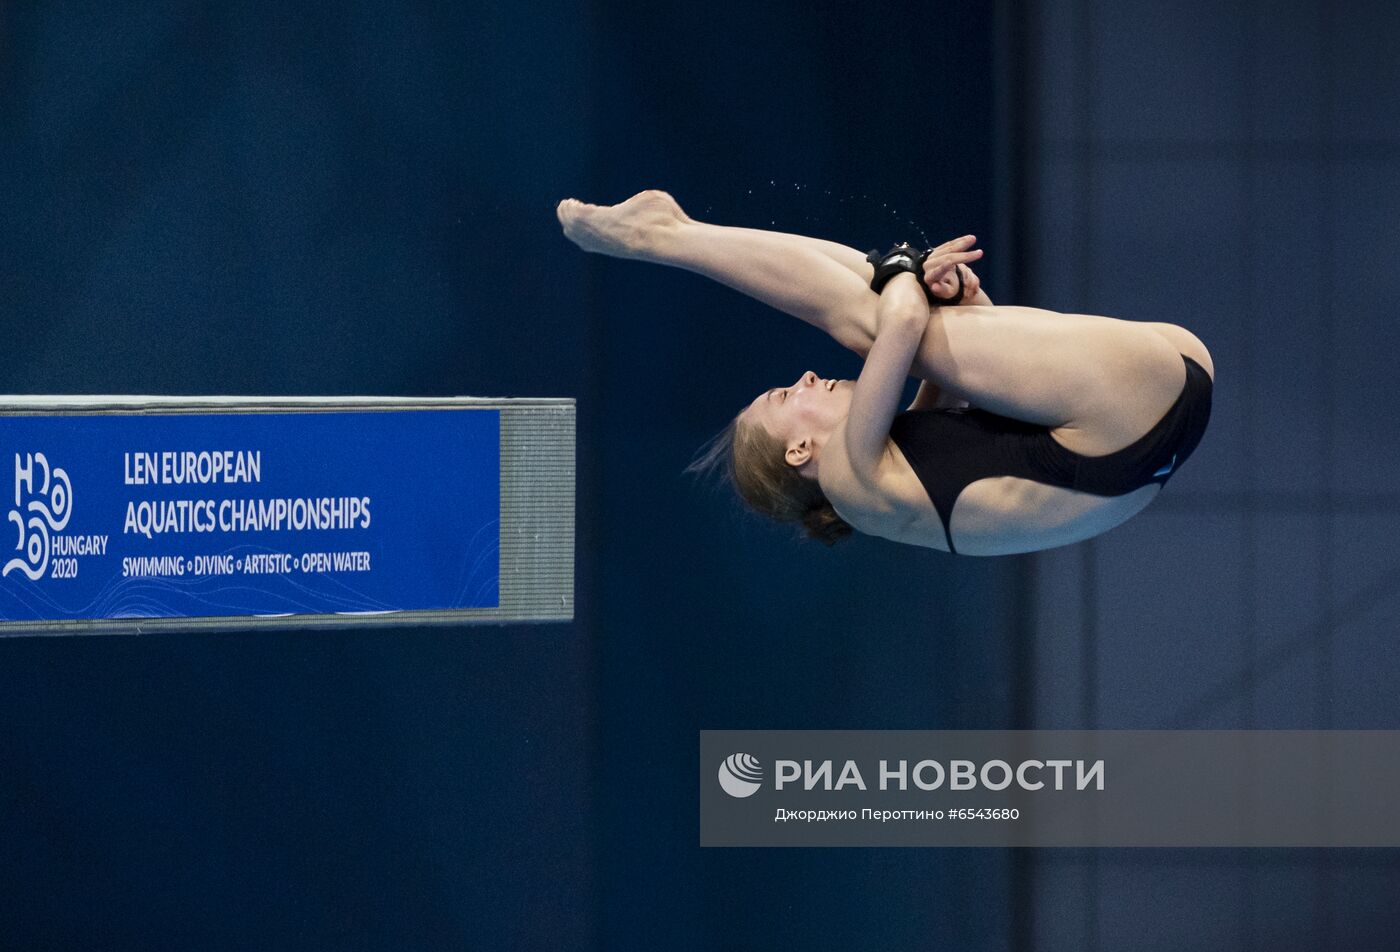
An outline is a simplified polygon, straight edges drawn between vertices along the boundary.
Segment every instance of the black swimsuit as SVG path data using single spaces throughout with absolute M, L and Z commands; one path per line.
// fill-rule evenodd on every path
M 1013 476 L 1102 496 L 1120 496 L 1151 483 L 1163 484 L 1185 462 L 1200 441 L 1209 420 L 1213 385 L 1210 377 L 1198 363 L 1183 354 L 1187 379 L 1176 402 L 1147 434 L 1125 448 L 1103 456 L 1082 456 L 1057 443 L 1047 428 L 972 408 L 915 410 L 898 414 L 889 433 L 922 483 L 943 524 L 950 552 L 955 552 L 949 524 L 957 498 L 966 486 L 985 477 Z

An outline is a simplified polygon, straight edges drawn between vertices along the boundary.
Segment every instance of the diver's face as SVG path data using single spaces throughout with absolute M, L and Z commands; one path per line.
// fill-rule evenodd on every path
M 848 413 L 854 384 L 850 381 L 819 378 L 814 372 L 807 371 L 791 386 L 773 388 L 758 396 L 744 411 L 745 418 L 750 422 L 761 426 L 787 447 L 801 444 L 805 439 L 823 442 Z

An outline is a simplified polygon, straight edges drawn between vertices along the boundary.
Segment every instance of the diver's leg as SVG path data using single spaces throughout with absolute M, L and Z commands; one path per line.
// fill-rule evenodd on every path
M 873 278 L 874 270 L 865 253 L 840 243 L 824 239 L 795 234 L 775 232 L 763 232 L 767 234 L 775 234 L 790 241 L 798 242 L 823 254 L 840 264 L 861 279 L 862 283 L 868 286 Z
M 850 262 L 841 262 L 818 243 L 782 233 L 696 222 L 677 230 L 656 261 L 701 274 L 822 329 L 840 343 L 864 355 L 873 342 L 876 328 L 875 310 L 879 298 L 869 287 L 869 277 L 860 278 Z
M 691 220 L 665 192 L 644 192 L 616 206 L 594 206 L 566 199 L 557 210 L 566 235 L 586 250 L 677 267 L 703 275 L 824 330 L 843 345 L 864 354 L 874 340 L 876 295 L 869 287 L 869 276 L 861 277 L 860 268 L 871 269 L 857 250 L 816 239 L 746 228 L 715 225 Z
M 1056 435 L 1062 444 L 1087 455 L 1102 455 L 1129 445 L 1159 420 L 1180 393 L 1185 377 L 1184 364 L 1175 346 L 1146 324 L 1088 315 L 1060 314 L 1046 321 L 1049 312 L 1025 307 L 963 307 L 934 308 L 915 362 L 915 371 L 970 404 L 1006 416 L 1061 429 Z
M 1114 451 L 1149 430 L 1179 394 L 1185 372 L 1179 353 L 1165 337 L 1140 323 L 1070 313 L 1046 320 L 1054 312 L 1018 307 L 961 306 L 931 309 L 930 322 L 912 372 L 976 406 L 1019 419 L 1063 429 L 1061 443 L 1092 456 Z M 842 343 L 863 354 L 874 339 L 877 296 L 854 271 L 810 244 L 779 233 L 691 221 L 665 192 L 644 192 L 615 207 L 561 203 L 559 215 L 570 238 L 589 250 L 679 267 L 704 275 L 827 331 Z
M 794 234 L 697 222 L 690 218 L 668 193 L 652 190 L 638 194 L 615 206 L 596 206 L 569 199 L 559 203 L 558 215 L 567 236 L 586 250 L 678 267 L 698 273 L 822 329 L 843 345 L 864 357 L 875 339 L 877 295 L 869 288 L 874 269 L 862 252 L 833 241 Z M 990 306 L 991 300 L 978 289 L 972 302 Z
M 1195 360 L 1213 380 L 1214 369 L 1211 357 L 1205 346 L 1196 335 L 1180 326 L 1166 323 L 1145 322 L 1144 326 L 1148 327 L 1165 338 L 1178 352 Z

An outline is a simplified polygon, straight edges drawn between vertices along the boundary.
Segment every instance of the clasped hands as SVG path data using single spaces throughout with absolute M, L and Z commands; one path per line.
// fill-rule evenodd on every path
M 983 254 L 982 250 L 973 248 L 977 239 L 972 235 L 966 235 L 949 241 L 930 250 L 923 264 L 923 283 L 935 297 L 950 304 L 970 303 L 980 291 L 980 280 L 966 263 L 979 259 Z M 961 295 L 958 290 L 961 276 Z

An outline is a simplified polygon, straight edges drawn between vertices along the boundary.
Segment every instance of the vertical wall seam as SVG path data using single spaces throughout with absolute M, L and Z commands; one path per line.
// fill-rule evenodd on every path
M 1093 14 L 1092 0 L 1078 0 L 1076 11 L 1076 72 L 1078 79 L 1076 152 L 1079 180 L 1077 213 L 1080 226 L 1079 257 L 1077 263 L 1077 297 L 1080 307 L 1091 314 L 1094 310 L 1091 273 L 1095 250 L 1095 234 L 1093 219 L 1094 160 L 1093 151 Z M 1098 547 L 1093 539 L 1081 543 L 1083 570 L 1081 577 L 1081 661 L 1083 668 L 1081 695 L 1081 729 L 1091 730 L 1098 727 L 1098 694 L 1099 690 L 1097 561 Z M 1086 950 L 1097 952 L 1101 948 L 1100 925 L 1100 881 L 1101 865 L 1098 851 L 1090 851 L 1086 866 L 1085 924 Z
M 1320 399 L 1323 408 L 1321 488 L 1325 511 L 1331 512 L 1334 502 L 1334 484 L 1332 464 L 1335 449 L 1336 373 L 1335 283 L 1332 276 L 1335 247 L 1332 227 L 1334 191 L 1333 168 L 1340 155 L 1324 147 L 1318 149 L 1320 216 L 1323 267 L 1320 288 L 1323 368 Z M 1335 591 L 1332 520 L 1322 519 L 1318 570 L 1323 622 L 1316 655 L 1315 683 L 1318 687 L 1316 728 L 1331 729 L 1334 713 L 1331 696 L 1333 687 L 1333 653 L 1336 647 L 1333 605 Z M 1322 146 L 1333 141 L 1335 88 L 1335 49 L 1331 3 L 1318 2 L 1320 59 L 1319 128 Z M 1317 931 L 1324 948 L 1333 948 L 1333 911 L 1332 880 L 1334 873 L 1331 851 L 1317 851 Z
M 1035 133 L 1031 82 L 1038 72 L 1033 22 L 1039 11 L 1035 7 L 1019 15 L 1014 0 L 998 0 L 994 8 L 996 51 L 994 78 L 997 90 L 994 107 L 1000 136 L 997 145 L 998 181 L 1007 183 L 996 205 L 995 224 L 1003 260 L 1010 264 L 1002 269 L 1007 285 L 1005 292 L 1013 302 L 1023 303 L 1030 285 L 1031 265 L 1027 251 L 1033 244 L 1026 232 L 1036 213 L 1031 205 L 1030 160 L 1025 145 Z M 1034 674 L 1036 667 L 1036 555 L 1018 557 L 1014 574 L 1014 615 L 1012 627 L 1010 727 L 1027 731 L 1035 727 Z M 1012 912 L 1008 939 L 1011 949 L 1032 952 L 1035 947 L 1036 889 L 1039 850 L 1013 849 L 1009 869 Z
M 1261 329 L 1253 292 L 1256 278 L 1255 205 L 1255 184 L 1257 179 L 1256 106 L 1254 99 L 1254 25 L 1259 14 L 1257 1 L 1245 5 L 1238 64 L 1241 87 L 1241 125 L 1244 135 L 1244 149 L 1237 168 L 1241 193 L 1239 248 L 1244 298 L 1242 304 L 1245 333 L 1240 353 L 1241 365 L 1237 376 L 1242 380 L 1243 426 L 1240 453 L 1245 482 L 1242 488 L 1244 504 L 1241 510 L 1242 555 L 1240 568 L 1242 660 L 1246 674 L 1243 704 L 1243 726 L 1250 730 L 1257 728 L 1258 690 L 1257 633 L 1259 586 L 1258 559 L 1258 526 L 1259 486 L 1256 438 L 1259 398 L 1256 376 L 1256 343 Z M 1255 905 L 1256 868 L 1249 857 L 1241 866 L 1239 924 L 1242 952 L 1254 952 L 1252 925 Z

